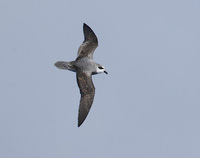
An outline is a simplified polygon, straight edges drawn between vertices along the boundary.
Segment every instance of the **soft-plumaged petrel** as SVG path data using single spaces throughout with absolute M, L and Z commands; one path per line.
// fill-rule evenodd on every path
M 95 34 L 91 28 L 87 25 L 84 23 L 83 25 L 84 39 L 83 43 L 81 45 L 78 50 L 77 57 L 75 61 L 66 62 L 64 61 L 59 61 L 55 63 L 55 66 L 60 69 L 69 70 L 75 72 L 76 72 L 77 83 L 80 90 L 81 97 L 79 106 L 78 121 L 78 127 L 83 123 L 87 116 L 89 112 L 93 102 L 95 93 L 95 88 L 93 84 L 92 77 L 92 75 L 104 72 L 104 73 L 108 74 L 103 65 L 98 64 L 93 61 L 93 54 L 98 45 L 98 40 Z

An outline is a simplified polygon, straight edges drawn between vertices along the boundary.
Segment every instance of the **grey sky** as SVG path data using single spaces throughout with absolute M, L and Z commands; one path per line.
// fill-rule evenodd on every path
M 164 1 L 154 0 L 150 1 L 146 0 L 141 1 L 91 0 L 78 1 L 60 0 L 55 1 L 43 0 L 0 0 L 0 7 L 0 118 L 0 157 L 5 158 L 56 158 L 76 158 L 81 157 L 94 158 L 134 158 L 200 158 L 200 152 L 200 34 L 200 0 L 172 0 Z M 96 50 L 94 56 L 95 61 L 105 66 L 110 75 L 95 75 L 93 79 L 96 89 L 95 99 L 91 110 L 87 118 L 81 127 L 77 128 L 78 107 L 80 96 L 76 80 L 75 73 L 58 70 L 54 65 L 55 61 L 62 60 L 70 61 L 76 58 L 77 50 L 83 40 L 82 26 L 83 22 L 89 25 L 95 32 L 99 41 L 99 46 Z

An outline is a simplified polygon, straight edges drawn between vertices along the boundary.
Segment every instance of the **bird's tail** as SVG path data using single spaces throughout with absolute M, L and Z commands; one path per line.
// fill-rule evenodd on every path
M 69 70 L 75 72 L 76 72 L 76 71 L 73 65 L 73 61 L 71 62 L 57 61 L 59 62 L 57 62 L 54 64 L 57 68 L 65 70 Z

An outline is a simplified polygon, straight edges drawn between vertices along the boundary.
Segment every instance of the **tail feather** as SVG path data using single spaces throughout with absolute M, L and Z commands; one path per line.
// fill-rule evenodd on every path
M 57 68 L 65 70 L 69 70 L 75 72 L 75 69 L 72 62 L 69 62 L 59 61 L 54 64 Z

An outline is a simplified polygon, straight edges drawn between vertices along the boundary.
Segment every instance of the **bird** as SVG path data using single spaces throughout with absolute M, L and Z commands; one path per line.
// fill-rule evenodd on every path
M 92 106 L 95 94 L 95 87 L 92 80 L 92 75 L 103 73 L 108 74 L 108 73 L 103 65 L 94 62 L 93 60 L 93 56 L 94 52 L 98 45 L 98 41 L 97 37 L 93 31 L 87 24 L 83 23 L 83 27 L 84 39 L 83 43 L 79 47 L 76 59 L 73 61 L 67 62 L 63 61 L 59 61 L 54 64 L 57 68 L 65 70 L 68 70 L 76 73 L 76 78 L 78 86 L 80 90 L 80 94 L 81 96 L 79 105 L 78 116 L 78 127 L 80 127 L 85 120 Z

